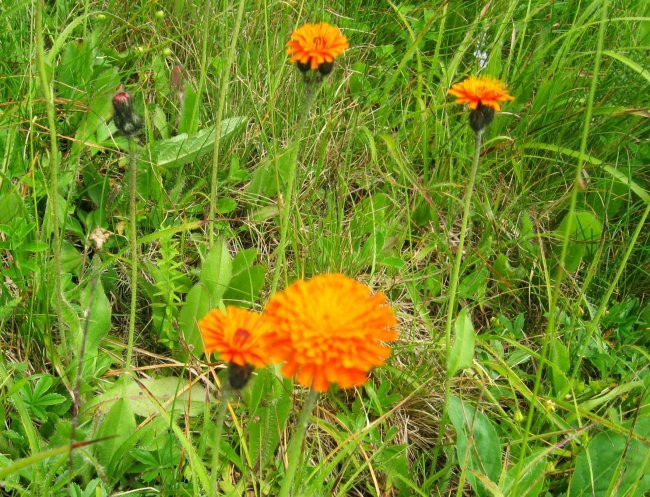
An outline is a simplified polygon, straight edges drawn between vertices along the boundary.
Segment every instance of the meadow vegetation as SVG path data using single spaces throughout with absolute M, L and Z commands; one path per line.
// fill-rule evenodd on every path
M 480 0 L 439 2 L 363 0 L 177 0 L 171 1 L 3 0 L 0 13 L 0 494 L 14 496 L 373 496 L 640 497 L 650 492 L 650 279 L 648 214 L 650 210 L 650 7 L 645 0 Z M 347 37 L 329 67 L 288 60 L 287 43 L 297 27 L 324 21 Z M 449 88 L 473 76 L 497 78 L 512 96 L 486 125 Z M 272 330 L 243 353 L 238 347 L 251 338 L 247 326 L 265 310 L 263 321 Z M 328 356 L 324 366 L 308 363 L 318 353 Z

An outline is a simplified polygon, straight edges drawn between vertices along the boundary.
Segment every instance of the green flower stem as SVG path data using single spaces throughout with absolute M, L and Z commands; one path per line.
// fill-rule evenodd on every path
M 130 279 L 131 289 L 131 298 L 127 348 L 127 352 L 125 364 L 127 370 L 132 370 L 132 360 L 134 344 L 134 338 L 136 314 L 137 298 L 138 253 L 137 248 L 136 203 L 137 156 L 135 140 L 129 136 L 129 192 L 130 196 L 129 229 L 129 241 L 131 257 L 131 275 Z
M 465 192 L 464 207 L 462 218 L 458 245 L 456 249 L 455 259 L 450 278 L 450 283 L 448 295 L 448 302 L 445 332 L 445 343 L 448 359 L 451 352 L 451 336 L 454 317 L 456 313 L 456 302 L 458 283 L 465 241 L 468 228 L 469 217 L 474 186 L 480 161 L 480 156 L 482 141 L 483 131 L 475 132 L 475 150 L 468 184 Z M 451 391 L 451 375 L 447 367 L 447 377 L 445 381 L 445 391 L 443 411 L 438 432 L 438 438 L 434 453 L 432 468 L 436 468 L 437 461 L 448 421 L 448 407 Z
M 53 255 L 54 267 L 51 276 L 54 281 L 55 307 L 59 336 L 66 356 L 69 356 L 63 316 L 63 299 L 61 277 L 62 273 L 61 264 L 61 241 L 59 219 L 58 181 L 59 167 L 59 157 L 56 124 L 56 112 L 54 100 L 54 94 L 50 79 L 47 72 L 45 61 L 44 39 L 42 23 L 43 0 L 38 0 L 36 4 L 36 17 L 35 15 L 37 63 L 41 88 L 46 102 L 50 140 L 49 165 L 50 172 L 49 179 L 50 186 L 49 197 L 49 203 L 51 207 L 51 224 L 53 236 Z
M 288 464 L 287 468 L 278 497 L 289 497 L 291 494 L 291 487 L 301 458 L 302 446 L 308 424 L 309 419 L 318 398 L 318 391 L 311 389 L 303 406 L 297 425 L 296 430 L 292 436 L 289 444 L 287 454 L 288 460 Z
M 285 283 L 287 283 L 286 278 L 286 246 L 293 191 L 295 187 L 297 168 L 300 146 L 313 101 L 322 86 L 322 81 L 306 82 L 305 95 L 305 103 L 302 114 L 298 122 L 295 137 L 291 147 L 291 156 L 286 188 L 284 197 L 281 202 L 280 233 L 280 239 L 277 251 L 277 255 L 271 288 L 271 294 L 275 293 L 277 289 L 281 271 L 285 268 Z
M 216 207 L 218 184 L 218 177 L 219 155 L 222 127 L 222 122 L 228 85 L 230 80 L 231 67 L 236 54 L 236 48 L 244 12 L 245 0 L 240 0 L 239 4 L 234 28 L 231 37 L 231 42 L 226 63 L 221 76 L 219 95 L 219 99 L 216 116 L 215 131 L 215 136 L 211 177 L 211 185 L 209 207 L 209 218 L 208 237 L 209 247 L 212 247 L 214 240 L 214 224 L 216 213 Z M 205 22 L 210 22 L 206 18 Z
M 217 412 L 215 424 L 215 434 L 213 452 L 212 456 L 211 475 L 212 486 L 211 487 L 213 491 L 212 495 L 216 497 L 218 494 L 220 446 L 228 405 L 231 395 L 231 389 L 224 381 L 222 388 L 222 398 Z

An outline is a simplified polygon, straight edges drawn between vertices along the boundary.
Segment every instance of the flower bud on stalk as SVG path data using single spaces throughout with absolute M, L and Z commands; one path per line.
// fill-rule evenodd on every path
M 484 130 L 492 121 L 495 115 L 495 111 L 492 107 L 483 105 L 482 103 L 479 103 L 476 109 L 470 110 L 469 117 L 470 126 L 475 132 L 479 132 Z
M 116 94 L 113 98 L 114 116 L 114 120 L 117 127 L 122 133 L 128 137 L 131 137 L 137 133 L 143 126 L 142 119 L 134 113 L 131 97 L 129 93 L 123 91 Z

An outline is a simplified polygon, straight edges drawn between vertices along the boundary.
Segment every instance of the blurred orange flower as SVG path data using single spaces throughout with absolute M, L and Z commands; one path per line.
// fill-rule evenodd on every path
M 256 367 L 264 367 L 266 363 L 266 353 L 263 340 L 263 323 L 260 314 L 232 306 L 228 306 L 225 313 L 220 309 L 212 309 L 198 324 L 204 344 L 204 350 L 206 354 L 217 352 L 223 362 L 244 366 L 249 364 Z
M 471 110 L 475 110 L 480 104 L 487 107 L 490 107 L 496 111 L 501 111 L 499 101 L 515 100 L 508 92 L 501 81 L 493 78 L 485 77 L 479 78 L 472 76 L 465 80 L 452 86 L 448 93 L 453 96 L 457 97 L 456 103 L 461 104 L 468 103 Z
M 307 23 L 294 31 L 291 35 L 290 40 L 286 46 L 287 53 L 290 57 L 290 63 L 298 63 L 305 70 L 310 69 L 314 70 L 318 69 L 321 64 L 331 64 L 337 56 L 341 55 L 345 50 L 349 48 L 349 44 L 347 39 L 338 28 L 326 23 L 316 23 L 318 24 Z
M 294 377 L 299 384 L 321 392 L 327 391 L 330 384 L 337 384 L 343 388 L 363 385 L 371 368 L 383 364 L 392 349 L 382 343 L 396 340 L 397 334 L 394 328 L 398 322 L 383 293 L 372 293 L 368 286 L 340 274 L 323 274 L 306 281 L 300 280 L 273 296 L 267 305 L 264 314 L 268 326 L 267 343 L 268 350 L 273 359 L 285 363 L 281 371 L 287 378 Z

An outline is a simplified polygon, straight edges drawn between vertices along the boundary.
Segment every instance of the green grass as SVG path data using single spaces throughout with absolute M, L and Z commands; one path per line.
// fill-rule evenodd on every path
M 225 303 L 261 310 L 275 289 L 323 272 L 341 272 L 385 293 L 398 316 L 400 337 L 387 364 L 373 371 L 365 387 L 322 394 L 310 418 L 293 496 L 642 496 L 650 489 L 649 326 L 648 230 L 650 155 L 649 86 L 650 12 L 642 0 L 446 2 L 238 2 L 44 2 L 42 16 L 36 16 L 37 2 L 10 0 L 2 5 L 0 40 L 0 342 L 0 488 L 7 495 L 214 495 L 212 475 L 218 475 L 218 495 L 278 496 L 286 470 L 287 449 L 308 392 L 270 369 L 258 370 L 247 387 L 231 399 L 220 439 L 219 468 L 212 465 L 223 364 L 206 362 L 195 322 L 211 308 Z M 296 25 L 324 20 L 340 27 L 351 43 L 307 110 L 301 74 L 287 62 L 285 43 Z M 514 96 L 485 132 L 461 253 L 459 239 L 475 143 L 465 109 L 446 94 L 451 85 L 477 72 L 503 79 Z M 134 372 L 126 368 L 132 295 L 128 143 L 113 124 L 111 98 L 124 83 L 146 125 L 138 139 L 136 194 L 137 294 L 132 360 Z M 487 53 L 487 66 L 481 69 L 475 51 Z M 447 374 L 450 357 L 463 367 Z M 447 315 L 451 318 L 451 349 L 446 338 Z M 452 267 L 460 253 L 457 279 Z

